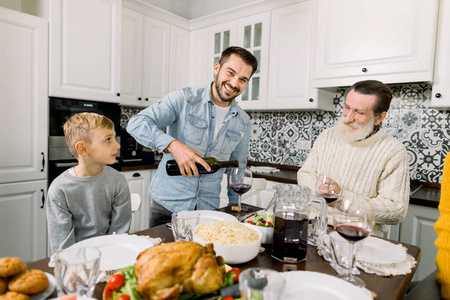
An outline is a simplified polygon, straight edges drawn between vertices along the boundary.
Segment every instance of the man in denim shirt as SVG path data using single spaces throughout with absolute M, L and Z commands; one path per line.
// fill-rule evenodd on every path
M 164 153 L 156 174 L 149 187 L 149 193 L 151 197 L 149 227 L 171 222 L 171 212 L 196 209 L 203 210 L 218 209 L 220 200 L 220 188 L 224 170 L 222 169 L 213 174 L 199 175 L 195 162 L 210 170 L 209 166 L 201 157 L 214 157 L 220 161 L 238 160 L 240 167 L 246 167 L 251 128 L 250 117 L 232 100 L 241 94 L 257 67 L 257 59 L 248 51 L 239 47 L 231 47 L 224 50 L 219 61 L 214 67 L 215 81 L 202 88 L 183 88 L 167 95 L 157 103 L 147 108 L 130 119 L 127 130 L 140 144 Z M 165 169 L 166 162 L 171 159 L 175 159 L 183 176 L 168 176 Z M 228 186 L 229 203 L 237 203 L 237 195 Z M 167 134 L 161 130 L 166 127 Z

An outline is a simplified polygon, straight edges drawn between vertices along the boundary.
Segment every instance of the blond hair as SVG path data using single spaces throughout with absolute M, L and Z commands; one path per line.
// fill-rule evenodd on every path
M 108 118 L 102 115 L 94 113 L 84 113 L 76 114 L 69 118 L 65 123 L 63 127 L 66 142 L 72 155 L 76 158 L 79 156 L 75 147 L 76 143 L 83 141 L 87 142 L 87 143 L 91 142 L 91 135 L 93 130 L 101 128 L 114 129 L 114 123 Z

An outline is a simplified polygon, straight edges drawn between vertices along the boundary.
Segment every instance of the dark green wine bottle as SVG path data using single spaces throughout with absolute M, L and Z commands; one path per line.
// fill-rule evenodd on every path
M 198 169 L 199 174 L 211 174 L 216 172 L 221 168 L 227 168 L 238 167 L 240 162 L 236 161 L 219 161 L 215 158 L 211 157 L 203 157 L 203 160 L 209 164 L 212 170 L 208 172 L 203 166 L 198 163 L 196 163 L 196 165 Z M 168 160 L 166 164 L 166 171 L 169 176 L 176 176 L 181 175 L 181 173 L 178 165 L 174 159 L 172 160 Z

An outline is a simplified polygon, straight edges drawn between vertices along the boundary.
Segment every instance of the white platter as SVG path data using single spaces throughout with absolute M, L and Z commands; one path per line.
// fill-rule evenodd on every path
M 359 261 L 370 263 L 383 264 L 397 263 L 406 260 L 406 252 L 401 245 L 396 245 L 392 243 L 382 239 L 370 236 L 363 240 L 363 245 L 361 249 L 356 256 Z
M 200 210 L 196 211 L 200 214 L 200 219 L 199 223 L 203 223 L 209 221 L 227 221 L 238 222 L 237 218 L 230 214 L 222 212 L 210 210 Z
M 282 299 L 289 300 L 293 299 L 312 300 L 372 300 L 372 297 L 367 294 L 364 290 L 356 286 L 337 277 L 322 273 L 306 271 L 292 271 L 280 273 L 286 280 L 286 286 Z
M 145 238 L 134 235 L 106 235 L 88 239 L 77 243 L 70 247 L 95 247 L 99 249 L 101 253 L 100 267 L 100 271 L 107 271 L 121 269 L 126 267 L 135 263 L 138 255 L 143 251 L 155 245 L 152 242 Z
M 261 166 L 251 166 L 250 168 L 252 172 L 257 172 L 266 173 L 277 172 L 280 170 L 278 169 L 273 167 Z
M 39 293 L 33 294 L 35 295 L 30 295 L 31 299 L 32 300 L 40 300 L 47 299 L 48 296 L 52 294 L 55 289 L 57 285 L 57 281 L 55 277 L 52 275 L 46 272 L 45 273 L 49 281 L 49 284 L 47 288 L 43 291 Z

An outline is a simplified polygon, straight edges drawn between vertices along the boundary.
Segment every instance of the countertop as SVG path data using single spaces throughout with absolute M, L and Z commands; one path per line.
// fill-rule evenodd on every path
M 297 184 L 297 172 L 299 167 L 284 165 L 265 163 L 249 161 L 248 166 L 267 166 L 274 167 L 280 170 L 279 172 L 267 173 L 253 172 L 253 176 L 256 178 L 264 178 L 271 181 L 293 184 Z M 440 200 L 440 184 L 432 183 L 422 182 L 422 187 L 410 197 L 410 204 L 418 205 L 437 208 Z M 132 171 L 152 169 L 156 169 L 159 163 L 157 160 L 156 163 L 133 166 L 122 166 L 120 171 Z

